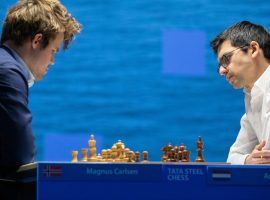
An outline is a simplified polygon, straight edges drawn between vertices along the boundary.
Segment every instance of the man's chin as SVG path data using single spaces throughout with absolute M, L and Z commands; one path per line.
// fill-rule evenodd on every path
M 231 84 L 234 89 L 242 89 L 244 87 L 242 85 L 231 83 L 233 84 Z
M 35 81 L 39 81 L 43 79 L 44 75 L 42 76 L 35 77 Z
M 234 79 L 235 80 L 233 80 L 230 82 L 229 82 L 231 86 L 235 89 L 240 89 L 244 87 L 239 83 L 239 82 Z

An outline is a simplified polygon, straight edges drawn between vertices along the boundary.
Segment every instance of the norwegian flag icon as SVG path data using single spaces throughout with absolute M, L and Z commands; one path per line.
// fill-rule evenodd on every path
M 46 165 L 45 167 L 44 165 L 43 171 L 43 175 L 47 177 L 60 176 L 62 175 L 62 166 L 58 165 Z

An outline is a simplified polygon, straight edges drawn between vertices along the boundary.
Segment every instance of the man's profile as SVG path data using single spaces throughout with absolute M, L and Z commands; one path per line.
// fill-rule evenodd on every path
M 246 112 L 241 119 L 241 128 L 234 144 L 231 146 L 228 158 L 228 162 L 235 164 L 270 164 L 270 78 L 270 36 L 268 31 L 262 26 L 246 21 L 242 21 L 230 27 L 218 35 L 211 43 L 211 45 L 218 59 L 218 73 L 222 76 L 226 77 L 227 81 L 236 89 L 243 88 L 245 95 L 245 110 Z
M 46 73 L 50 65 L 55 62 L 54 57 L 55 53 L 59 51 L 62 46 L 66 49 L 76 34 L 80 32 L 81 28 L 80 24 L 70 14 L 60 1 L 56 0 L 20 0 L 17 4 L 10 8 L 4 21 L 2 31 L 0 51 L 0 176 L 5 177 L 12 176 L 15 170 L 21 165 L 34 161 L 36 151 L 34 141 L 34 136 L 31 123 L 32 116 L 28 106 L 28 88 L 36 81 L 41 80 Z

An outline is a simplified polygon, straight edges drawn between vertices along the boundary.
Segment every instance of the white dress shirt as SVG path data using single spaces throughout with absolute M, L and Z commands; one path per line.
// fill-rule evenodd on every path
M 264 140 L 266 141 L 266 146 L 262 149 L 270 149 L 270 95 L 270 66 L 265 70 L 265 71 L 254 84 L 251 90 L 244 89 L 245 97 L 245 108 L 246 112 L 241 119 L 240 123 L 241 127 L 235 143 L 231 146 L 227 161 L 233 164 L 244 164 L 246 158 L 261 141 Z

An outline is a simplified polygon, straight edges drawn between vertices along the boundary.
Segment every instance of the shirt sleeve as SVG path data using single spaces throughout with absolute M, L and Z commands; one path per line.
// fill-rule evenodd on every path
M 246 114 L 244 114 L 241 119 L 240 123 L 241 127 L 238 135 L 233 145 L 231 146 L 227 161 L 228 162 L 232 164 L 244 164 L 245 162 L 246 157 L 251 153 L 254 148 L 258 143 L 258 140 L 254 130 L 251 125 L 250 122 L 247 117 Z
M 18 70 L 11 68 L 0 68 L 0 148 L 1 146 L 0 155 L 0 166 L 19 166 L 33 161 L 35 152 L 34 139 L 31 122 L 32 122 L 32 116 L 30 111 L 28 107 L 28 92 L 27 83 L 22 74 Z

